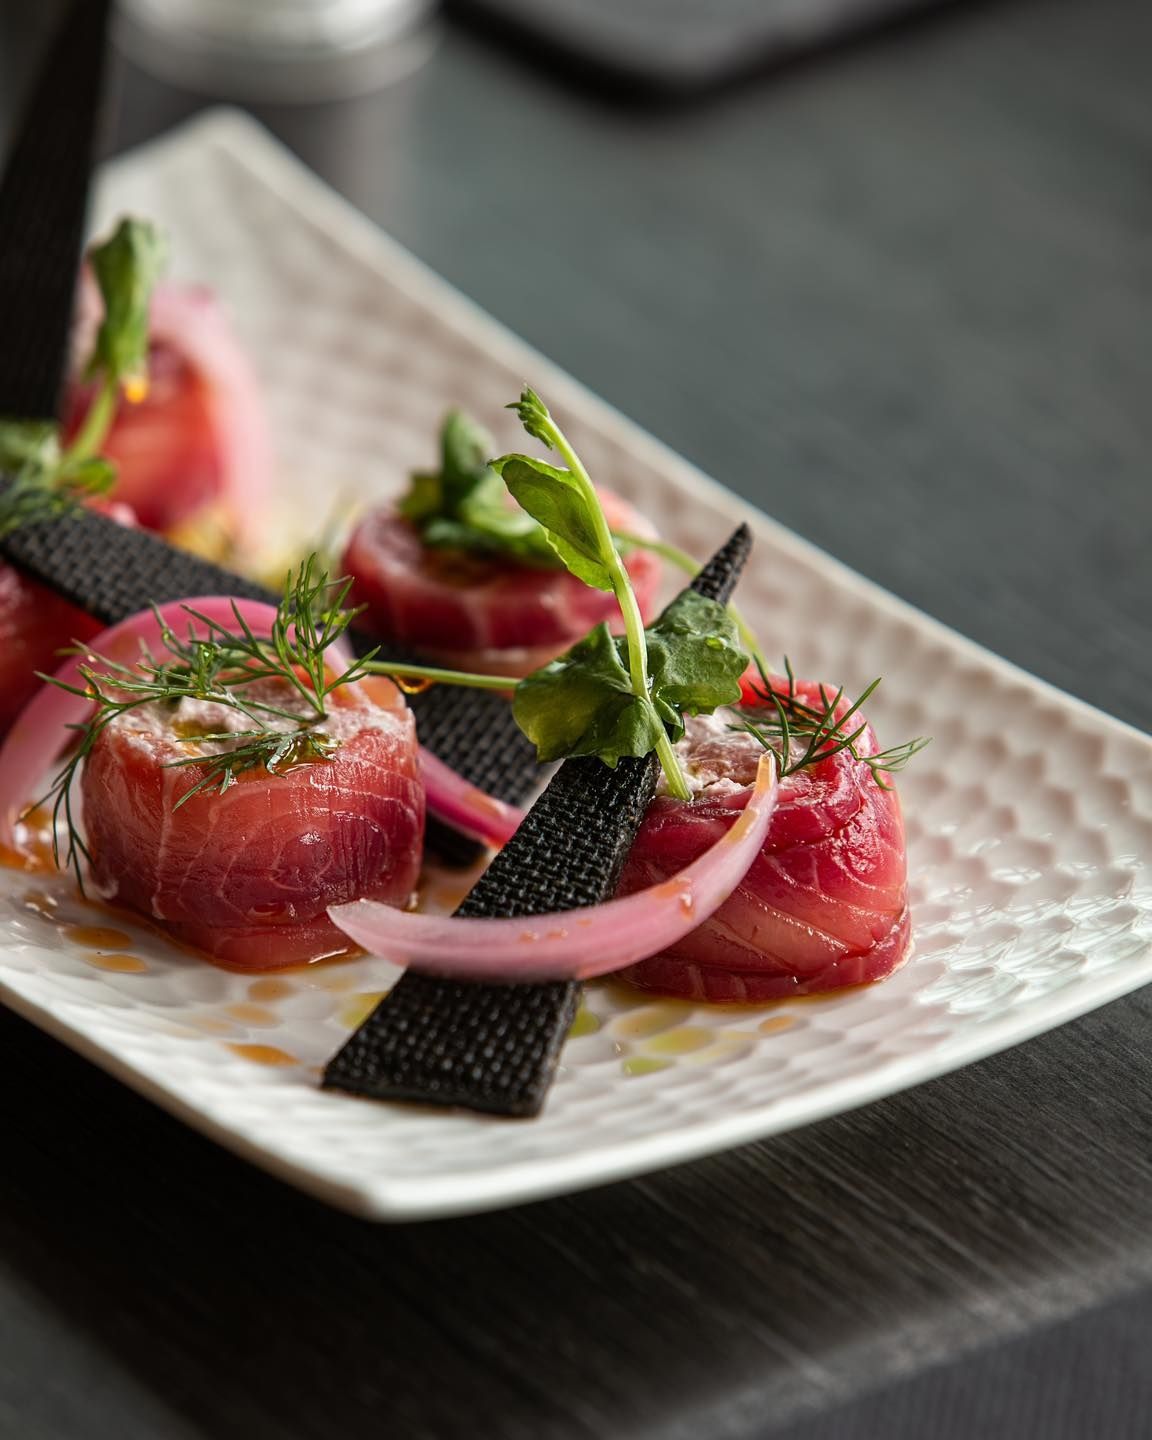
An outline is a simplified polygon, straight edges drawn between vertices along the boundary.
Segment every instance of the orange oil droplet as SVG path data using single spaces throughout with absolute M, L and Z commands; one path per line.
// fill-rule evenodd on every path
M 99 970 L 118 973 L 146 973 L 149 967 L 146 962 L 140 957 L 130 953 L 116 953 L 97 952 L 83 956 L 85 963 Z
M 65 927 L 62 932 L 65 938 L 76 944 L 89 948 L 100 950 L 122 951 L 132 943 L 132 936 L 121 930 L 110 927 L 71 925 Z
M 258 1002 L 267 1002 L 283 999 L 295 993 L 296 987 L 289 981 L 280 977 L 270 976 L 253 982 L 248 988 L 248 995 L 251 1000 Z
M 57 868 L 53 845 L 53 825 L 51 813 L 41 806 L 24 814 L 14 828 L 14 845 L 0 845 L 0 865 L 29 873 L 53 871 Z
M 6 868 L 29 873 L 41 872 L 53 866 L 46 864 L 41 856 L 29 850 L 25 850 L 6 845 L 0 845 L 0 865 Z
M 230 1044 L 226 1047 L 240 1057 L 253 1063 L 271 1067 L 285 1067 L 300 1064 L 298 1058 L 277 1047 L 258 1044 Z
M 796 1023 L 793 1017 L 785 1015 L 771 1017 L 761 1022 L 758 1029 L 761 1034 L 774 1034 L 792 1028 Z

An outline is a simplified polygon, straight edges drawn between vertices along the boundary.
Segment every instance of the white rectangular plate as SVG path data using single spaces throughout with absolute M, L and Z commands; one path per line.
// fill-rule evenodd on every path
M 797 1126 L 931 1078 L 1071 1019 L 1152 979 L 1152 885 L 1141 861 L 1152 851 L 1152 741 L 1029 677 L 904 605 L 736 500 L 612 411 L 473 307 L 332 194 L 250 120 L 223 110 L 111 165 L 100 184 L 98 223 L 130 210 L 160 219 L 172 233 L 175 272 L 216 286 L 262 373 L 281 456 L 282 515 L 317 514 L 316 496 L 394 491 L 410 468 L 428 463 L 443 410 L 460 403 L 520 443 L 503 406 L 528 378 L 557 409 L 597 478 L 658 519 L 668 538 L 698 554 L 712 549 L 742 517 L 754 523 L 757 549 L 741 598 L 772 652 L 787 647 L 800 673 L 858 687 L 879 673 L 886 679 L 869 712 L 889 742 L 924 732 L 935 739 L 902 779 L 913 887 L 915 957 L 887 983 L 818 1002 L 723 1010 L 656 1001 L 593 985 L 543 1117 L 520 1123 L 361 1101 L 318 1090 L 318 1069 L 394 975 L 370 959 L 264 981 L 223 973 L 127 922 L 94 914 L 70 897 L 67 885 L 9 871 L 0 874 L 0 993 L 13 1008 L 236 1152 L 333 1203 L 373 1218 L 393 1220 L 481 1210 L 629 1176 Z M 101 951 L 135 956 L 146 969 L 110 972 Z M 74 931 L 109 924 L 120 937 Z

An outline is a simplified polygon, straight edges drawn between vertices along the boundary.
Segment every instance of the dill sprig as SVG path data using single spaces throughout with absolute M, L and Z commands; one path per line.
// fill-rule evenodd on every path
M 94 712 L 86 722 L 72 726 L 79 740 L 38 805 L 52 803 L 54 859 L 61 866 L 60 829 L 68 836 L 63 864 L 73 869 L 83 887 L 80 861 L 90 859 L 73 810 L 73 786 L 80 768 L 108 726 L 128 712 L 159 702 L 174 707 L 185 699 L 217 704 L 245 716 L 246 729 L 177 737 L 177 743 L 200 746 L 215 742 L 229 746 L 215 754 L 197 754 L 168 763 L 170 768 L 197 766 L 204 773 L 177 802 L 175 809 L 203 791 L 222 793 L 236 783 L 240 774 L 259 768 L 274 776 L 302 763 L 330 760 L 339 743 L 320 729 L 328 717 L 326 702 L 334 690 L 365 677 L 376 653 L 372 651 L 337 671 L 330 668 L 329 653 L 358 612 L 344 608 L 352 580 L 331 582 L 313 555 L 288 579 L 267 638 L 256 635 L 234 601 L 232 608 L 234 627 L 207 617 L 192 606 L 182 606 L 190 622 L 184 636 L 158 616 L 161 642 L 169 658 L 159 659 L 146 649 L 132 665 L 93 655 L 78 665 L 78 685 L 43 675 L 39 677 L 93 704 Z M 281 682 L 298 697 L 293 708 L 269 698 L 270 682 Z M 258 684 L 268 688 L 252 694 Z
M 189 604 L 181 607 L 189 621 L 185 635 L 166 622 L 154 605 L 165 659 L 143 647 L 139 659 L 128 665 L 78 648 L 78 684 L 42 674 L 38 677 L 92 704 L 90 719 L 71 726 L 78 740 L 47 792 L 31 809 L 52 803 L 54 857 L 58 868 L 72 868 L 83 891 L 82 861 L 90 860 L 73 807 L 72 792 L 80 769 L 109 725 L 131 711 L 160 702 L 174 708 L 184 699 L 216 704 L 245 717 L 244 728 L 171 737 L 177 744 L 227 746 L 215 753 L 198 753 L 167 762 L 166 768 L 198 767 L 199 777 L 175 804 L 175 810 L 200 793 L 224 793 L 246 772 L 257 770 L 280 776 L 299 764 L 330 761 L 340 742 L 323 731 L 332 692 L 376 673 L 391 676 L 407 692 L 438 681 L 489 689 L 514 689 L 516 678 L 482 675 L 380 660 L 374 647 L 341 669 L 333 665 L 331 651 L 361 611 L 347 608 L 352 579 L 331 580 L 315 553 L 285 579 L 283 594 L 266 636 L 255 632 L 234 600 L 229 624 L 214 620 Z M 290 701 L 276 698 L 274 682 L 294 692 Z M 61 861 L 61 831 L 68 839 Z
M 782 688 L 772 683 L 761 660 L 756 658 L 762 686 L 752 685 L 753 692 L 763 705 L 772 707 L 774 714 L 759 722 L 750 720 L 730 729 L 751 735 L 776 757 L 781 778 L 845 751 L 869 769 L 880 789 L 892 789 L 885 776 L 902 769 L 913 756 L 930 742 L 930 737 L 920 737 L 872 754 L 861 754 L 858 743 L 868 729 L 867 722 L 851 723 L 882 681 L 877 677 L 843 713 L 838 713 L 845 694 L 842 686 L 832 693 L 823 685 L 819 685 L 820 706 L 810 705 L 800 696 L 790 660 L 784 656 L 786 687 Z

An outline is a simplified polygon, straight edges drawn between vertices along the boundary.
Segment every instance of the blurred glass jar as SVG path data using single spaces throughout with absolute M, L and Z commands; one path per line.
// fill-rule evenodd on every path
M 120 0 L 118 35 L 125 50 L 147 68 L 179 84 L 235 98 L 310 102 L 363 93 L 402 77 L 421 64 L 433 48 L 434 30 L 428 23 L 435 0 Z

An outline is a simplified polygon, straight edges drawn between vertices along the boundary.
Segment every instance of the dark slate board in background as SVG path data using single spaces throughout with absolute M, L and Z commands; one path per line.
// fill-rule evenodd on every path
M 494 1216 L 381 1231 L 327 1212 L 217 1151 L 10 1015 L 0 1015 L 4 1161 L 0 1174 L 0 1430 L 53 1440 L 229 1440 L 389 1431 L 407 1440 L 755 1437 L 795 1427 L 795 1440 L 858 1440 L 853 1414 L 942 1440 L 970 1440 L 970 1421 L 1034 1416 L 1044 1440 L 1135 1439 L 1152 1404 L 1148 1381 L 1127 1368 L 1113 1379 L 1124 1395 L 1097 1393 L 1116 1330 L 1152 1321 L 1152 1001 L 1142 993 L 1001 1057 L 851 1115 L 652 1178 Z M 1141 0 L 1007 0 L 955 11 L 893 40 L 698 109 L 658 115 L 612 109 L 554 87 L 495 51 L 450 33 L 427 69 L 391 92 L 350 105 L 263 112 L 308 160 L 465 291 L 705 468 L 876 579 L 1035 671 L 1145 727 L 1152 726 L 1148 645 L 1152 343 L 1149 339 L 1152 10 Z M 129 73 L 121 140 L 140 139 L 194 109 L 194 98 Z M 954 1385 L 982 1386 L 982 1409 L 951 1408 Z M 995 1365 L 994 1347 L 1014 1337 L 1017 1366 Z M 21 71 L 0 31 L 1 73 Z

